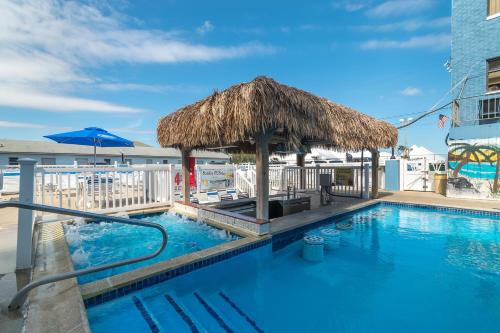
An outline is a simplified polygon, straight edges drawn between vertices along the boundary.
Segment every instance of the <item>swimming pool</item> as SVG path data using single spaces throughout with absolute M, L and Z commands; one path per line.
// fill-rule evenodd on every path
M 161 245 L 161 236 L 158 231 L 150 228 L 114 223 L 86 223 L 78 219 L 75 224 L 65 226 L 66 238 L 75 270 L 145 255 L 154 252 Z M 203 223 L 182 217 L 178 215 L 169 213 L 135 217 L 160 224 L 168 231 L 168 244 L 161 254 L 153 259 L 100 272 L 81 276 L 78 279 L 79 283 L 86 283 L 100 279 L 165 260 L 198 251 L 240 238 L 240 237 L 224 230 L 218 229 Z
M 115 331 L 125 332 L 384 332 L 495 332 L 500 326 L 500 218 L 423 208 L 387 205 L 382 204 L 324 224 L 309 232 L 314 233 L 335 222 L 354 222 L 351 230 L 342 231 L 340 245 L 337 249 L 325 253 L 324 261 L 317 263 L 306 262 L 301 256 L 302 240 L 290 242 L 301 237 L 292 233 L 273 237 L 273 246 L 268 245 L 232 258 L 102 304 L 88 308 L 88 317 L 93 333 Z

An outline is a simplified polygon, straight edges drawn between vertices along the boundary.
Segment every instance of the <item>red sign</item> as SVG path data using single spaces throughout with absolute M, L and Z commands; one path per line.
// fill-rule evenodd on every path
M 189 157 L 189 164 L 190 182 L 190 186 L 191 188 L 195 188 L 196 186 L 195 167 L 195 158 L 193 157 Z

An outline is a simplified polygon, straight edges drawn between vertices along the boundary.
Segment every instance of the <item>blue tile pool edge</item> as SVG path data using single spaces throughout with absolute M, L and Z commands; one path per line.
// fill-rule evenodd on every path
M 487 216 L 490 217 L 500 218 L 500 212 L 490 211 L 477 209 L 467 208 L 462 208 L 446 206 L 438 205 L 427 204 L 409 203 L 404 203 L 388 201 L 379 201 L 379 204 L 389 206 L 394 206 L 414 208 L 418 208 L 431 209 L 453 213 L 458 213 L 463 215 L 483 217 Z
M 393 201 L 376 200 L 377 201 L 359 208 L 346 211 L 317 221 L 291 230 L 289 230 L 273 235 L 272 240 L 272 249 L 275 251 L 282 249 L 292 243 L 301 240 L 306 232 L 317 228 L 322 225 L 331 223 L 344 217 L 364 211 L 379 206 L 388 206 L 412 208 L 432 209 L 438 211 L 470 216 L 483 217 L 491 217 L 500 218 L 500 212 L 495 212 L 475 209 L 461 208 L 427 204 L 391 202 Z
M 228 259 L 269 244 L 272 244 L 272 252 L 277 251 L 296 241 L 302 239 L 304 233 L 320 226 L 359 212 L 379 206 L 389 206 L 430 209 L 472 216 L 482 217 L 486 216 L 500 218 L 500 212 L 485 211 L 476 209 L 458 208 L 444 206 L 424 204 L 391 202 L 380 200 L 356 209 L 346 211 L 318 221 L 297 228 L 273 235 L 269 238 L 258 241 L 233 250 L 217 254 L 210 258 L 198 261 L 137 281 L 125 286 L 85 299 L 84 302 L 85 307 L 89 308 L 107 302 L 153 285 L 161 283 L 168 280 Z
M 238 248 L 217 254 L 212 257 L 189 263 L 185 265 L 139 280 L 133 282 L 127 285 L 94 296 L 83 300 L 84 304 L 87 309 L 94 306 L 107 302 L 153 285 L 158 284 L 171 279 L 211 265 L 234 257 L 272 243 L 272 238 L 269 237 Z

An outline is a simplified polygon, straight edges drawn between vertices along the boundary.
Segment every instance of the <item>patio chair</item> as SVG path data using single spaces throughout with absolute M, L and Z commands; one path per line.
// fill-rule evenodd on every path
M 218 191 L 207 191 L 206 194 L 207 198 L 207 202 L 210 203 L 217 202 L 221 201 L 219 199 L 219 195 Z
M 239 192 L 237 196 L 238 196 L 238 199 L 245 199 L 249 198 L 249 196 L 248 192 Z
M 233 196 L 230 194 L 224 194 L 220 195 L 220 199 L 221 203 L 223 201 L 233 201 Z
M 233 200 L 238 199 L 237 192 L 237 190 L 235 189 L 227 189 L 226 192 L 227 195 L 231 195 L 233 199 Z
M 97 207 L 100 207 L 103 202 L 105 202 L 106 198 L 113 198 L 113 185 L 114 179 L 111 177 L 96 175 L 93 177 L 85 177 L 83 180 L 83 184 L 87 198 L 86 200 L 88 208 L 92 205 L 91 201 L 97 202 Z M 98 202 L 100 198 L 102 202 Z

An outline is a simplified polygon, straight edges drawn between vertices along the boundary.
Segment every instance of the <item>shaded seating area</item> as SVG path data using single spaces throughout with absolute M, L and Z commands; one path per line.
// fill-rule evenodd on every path
M 296 153 L 298 166 L 304 166 L 304 155 L 313 147 L 326 147 L 341 150 L 357 151 L 370 150 L 376 157 L 379 148 L 391 148 L 397 145 L 397 129 L 388 123 L 366 115 L 352 109 L 299 89 L 282 84 L 268 77 L 257 77 L 252 81 L 235 85 L 221 92 L 217 91 L 204 99 L 180 109 L 160 119 L 157 129 L 157 138 L 162 147 L 178 147 L 182 153 L 184 199 L 189 197 L 189 159 L 191 151 L 198 149 L 223 149 L 229 152 L 256 153 L 256 222 L 269 221 L 269 152 L 284 153 Z M 375 197 L 378 190 L 376 178 L 372 186 Z M 184 201 L 189 205 L 189 200 Z

